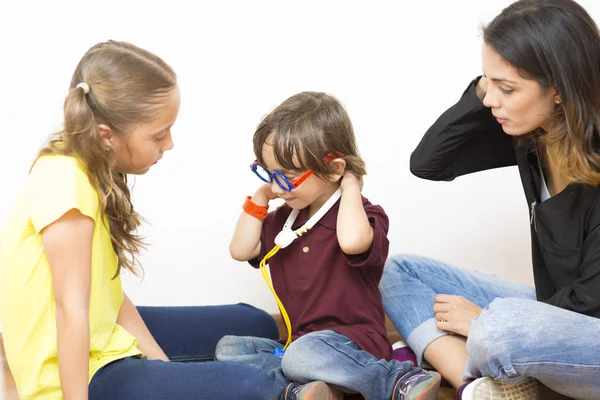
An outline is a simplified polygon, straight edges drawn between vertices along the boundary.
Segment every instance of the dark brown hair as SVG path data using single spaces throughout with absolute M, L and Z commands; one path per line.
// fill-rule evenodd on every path
M 518 69 L 523 78 L 536 80 L 544 90 L 555 87 L 561 99 L 561 103 L 556 105 L 551 117 L 548 132 L 538 130 L 530 135 L 531 140 L 539 144 L 544 158 L 558 168 L 562 178 L 569 182 L 578 182 L 596 185 L 600 183 L 600 158 L 598 154 L 600 126 L 600 35 L 597 25 L 591 17 L 579 4 L 571 0 L 519 0 L 504 9 L 483 31 L 484 41 L 489 45 L 504 59 Z

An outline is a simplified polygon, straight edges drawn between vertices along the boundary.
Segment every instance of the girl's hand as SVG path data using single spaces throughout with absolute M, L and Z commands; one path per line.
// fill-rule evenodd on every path
M 435 303 L 433 309 L 436 313 L 436 318 L 438 322 L 436 325 L 438 329 L 455 333 L 467 337 L 470 331 L 473 319 L 479 316 L 483 309 L 463 297 L 443 294 L 438 294 L 435 299 Z

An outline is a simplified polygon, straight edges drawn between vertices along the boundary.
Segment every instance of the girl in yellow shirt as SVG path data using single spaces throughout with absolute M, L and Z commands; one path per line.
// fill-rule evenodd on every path
M 223 328 L 225 315 L 242 315 L 235 322 L 241 327 L 248 323 L 265 336 L 276 336 L 272 322 L 262 312 L 245 305 L 220 308 L 145 308 L 140 312 L 123 292 L 119 275 L 123 269 L 134 271 L 142 240 L 135 232 L 142 220 L 131 204 L 127 174 L 143 175 L 173 147 L 171 131 L 179 112 L 180 94 L 174 70 L 156 55 L 127 43 L 111 41 L 93 46 L 84 56 L 76 68 L 64 106 L 64 129 L 50 139 L 39 153 L 21 193 L 0 236 L 0 308 L 7 359 L 21 399 L 195 399 L 267 399 L 275 397 L 270 379 L 257 369 L 239 364 L 169 362 L 169 356 L 177 360 L 195 361 L 212 356 L 217 339 L 235 329 Z M 209 335 L 202 338 L 206 318 L 211 318 Z M 155 339 L 144 320 L 149 321 L 162 346 Z M 256 325 L 256 316 L 264 323 Z

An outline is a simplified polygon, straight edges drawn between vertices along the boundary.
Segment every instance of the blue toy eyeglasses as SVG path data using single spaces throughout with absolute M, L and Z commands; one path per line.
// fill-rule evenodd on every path
M 274 179 L 279 187 L 286 192 L 290 192 L 295 189 L 311 175 L 313 174 L 313 170 L 311 168 L 298 178 L 291 180 L 285 177 L 283 173 L 277 170 L 269 171 L 264 168 L 255 160 L 250 166 L 251 170 L 263 181 L 267 183 L 272 183 Z M 331 153 L 324 157 L 324 162 L 327 163 L 335 158 L 344 156 L 341 152 Z

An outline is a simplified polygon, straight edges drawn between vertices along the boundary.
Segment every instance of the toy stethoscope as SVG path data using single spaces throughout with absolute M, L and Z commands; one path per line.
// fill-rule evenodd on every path
M 338 188 L 328 200 L 323 205 L 306 223 L 296 230 L 292 230 L 291 228 L 299 213 L 299 210 L 292 210 L 285 223 L 282 230 L 275 238 L 275 246 L 265 256 L 260 263 L 259 268 L 264 279 L 275 298 L 285 323 L 288 333 L 288 337 L 283 349 L 274 349 L 273 354 L 281 356 L 292 341 L 292 332 L 290 319 L 284 306 L 278 296 L 274 288 L 266 268 L 267 260 L 274 256 L 279 250 L 288 246 L 297 238 L 301 236 L 307 232 L 329 211 L 342 195 L 342 189 Z

